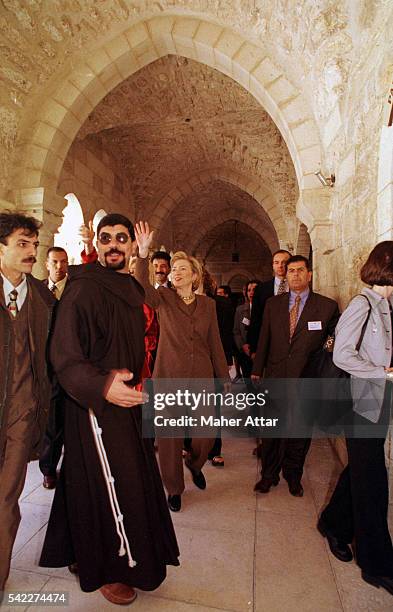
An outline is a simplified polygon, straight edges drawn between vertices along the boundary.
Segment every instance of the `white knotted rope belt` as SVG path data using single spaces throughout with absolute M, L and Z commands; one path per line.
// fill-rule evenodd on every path
M 102 439 L 102 430 L 100 427 L 92 409 L 89 409 L 89 417 L 92 430 L 97 451 L 100 461 L 104 477 L 108 492 L 109 499 L 116 527 L 116 530 L 120 540 L 119 556 L 124 556 L 126 553 L 128 557 L 128 565 L 132 567 L 136 566 L 136 562 L 132 557 L 129 544 L 124 526 L 123 515 L 120 509 L 114 484 L 115 480 L 112 476 L 105 448 Z

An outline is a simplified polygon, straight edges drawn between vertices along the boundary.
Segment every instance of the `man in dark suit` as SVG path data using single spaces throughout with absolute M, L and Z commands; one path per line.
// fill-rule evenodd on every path
M 257 348 L 260 330 L 262 324 L 263 314 L 266 302 L 269 298 L 288 291 L 286 276 L 286 269 L 285 265 L 291 255 L 287 250 L 278 250 L 273 254 L 272 261 L 272 265 L 274 277 L 270 280 L 259 284 L 254 291 L 250 323 L 247 335 L 247 340 L 250 347 L 250 353 L 253 358 Z
M 40 469 L 43 475 L 43 486 L 48 489 L 55 489 L 57 478 L 57 466 L 60 459 L 64 440 L 64 410 L 62 393 L 59 391 L 53 399 L 50 407 L 48 423 L 43 442 L 39 463 Z M 50 247 L 47 252 L 47 256 L 46 265 L 49 275 L 43 282 L 49 289 L 57 300 L 61 298 L 67 281 L 68 259 L 67 252 L 61 247 Z
M 328 334 L 332 334 L 339 317 L 338 304 L 333 300 L 311 291 L 309 287 L 312 274 L 307 258 L 298 255 L 289 258 L 286 263 L 289 292 L 270 298 L 266 304 L 261 331 L 254 363 L 252 377 L 256 381 L 265 373 L 266 378 L 294 379 L 301 378 L 310 356 L 321 348 Z M 304 462 L 310 445 L 310 439 L 289 438 L 281 439 L 264 438 L 262 448 L 262 478 L 255 486 L 255 490 L 264 493 L 269 492 L 271 485 L 278 485 L 281 468 L 285 480 L 287 480 L 290 494 L 300 497 L 304 494 L 301 482 Z

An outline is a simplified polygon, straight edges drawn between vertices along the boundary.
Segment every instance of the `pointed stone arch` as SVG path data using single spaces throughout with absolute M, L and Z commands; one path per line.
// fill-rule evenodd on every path
M 161 228 L 171 213 L 187 196 L 197 192 L 210 181 L 217 180 L 222 180 L 238 187 L 250 195 L 262 208 L 271 224 L 272 235 L 264 238 L 272 251 L 278 248 L 278 244 L 283 247 L 288 244 L 289 238 L 284 218 L 271 192 L 254 177 L 250 177 L 240 173 L 235 172 L 231 169 L 223 167 L 205 169 L 190 176 L 182 183 L 174 187 L 162 198 L 158 201 L 150 221 L 152 227 L 158 230 L 158 237 Z M 215 215 L 214 220 L 219 219 Z M 266 235 L 266 225 L 264 231 Z
M 182 55 L 210 66 L 229 76 L 239 83 L 256 98 L 270 115 L 282 134 L 292 158 L 300 189 L 315 186 L 314 170 L 321 158 L 319 134 L 310 109 L 305 98 L 289 81 L 281 68 L 274 64 L 262 47 L 250 42 L 234 31 L 221 25 L 198 18 L 174 15 L 166 15 L 142 21 L 122 32 L 96 49 L 86 61 L 73 68 L 66 78 L 62 77 L 57 87 L 53 86 L 53 92 L 37 110 L 34 123 L 20 135 L 18 155 L 18 173 L 15 178 L 16 198 L 21 190 L 44 188 L 53 195 L 56 191 L 60 174 L 67 152 L 80 128 L 100 100 L 125 79 L 148 64 L 168 54 Z

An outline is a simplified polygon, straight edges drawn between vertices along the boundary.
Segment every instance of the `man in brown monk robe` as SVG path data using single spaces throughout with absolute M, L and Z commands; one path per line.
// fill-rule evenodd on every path
M 166 564 L 178 565 L 178 549 L 151 441 L 142 437 L 142 393 L 133 387 L 139 382 L 144 359 L 144 290 L 128 272 L 134 234 L 132 223 L 123 215 L 111 214 L 103 218 L 97 228 L 98 262 L 70 267 L 66 289 L 58 306 L 50 353 L 51 362 L 65 395 L 65 453 L 40 562 L 44 567 L 60 567 L 77 563 L 82 590 L 89 592 L 100 588 L 103 595 L 113 603 L 130 603 L 136 596 L 133 586 L 149 591 L 157 588 L 166 576 Z
M 50 388 L 46 365 L 46 344 L 54 298 L 42 283 L 31 276 L 31 271 L 36 259 L 38 243 L 38 233 L 41 223 L 36 219 L 17 213 L 0 213 L 0 340 L 1 344 L 0 359 L 0 588 L 1 593 L 9 574 L 11 555 L 20 520 L 18 501 L 25 482 L 27 464 L 31 458 L 38 458 L 38 452 L 45 429 L 50 399 Z

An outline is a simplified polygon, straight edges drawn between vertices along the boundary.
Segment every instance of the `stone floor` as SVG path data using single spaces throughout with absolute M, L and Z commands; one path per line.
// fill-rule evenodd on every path
M 325 541 L 315 529 L 318 512 L 325 501 L 340 469 L 334 452 L 327 440 L 315 440 L 308 457 L 304 481 L 305 495 L 301 499 L 290 496 L 285 481 L 267 495 L 255 495 L 252 489 L 257 477 L 257 465 L 252 453 L 253 441 L 245 440 L 224 440 L 225 465 L 223 469 L 207 466 L 205 472 L 208 484 L 206 491 L 195 490 L 187 472 L 187 488 L 183 498 L 183 510 L 173 516 L 181 554 L 181 567 L 169 568 L 168 577 L 164 584 L 152 594 L 139 593 L 131 608 L 135 612 L 208 612 L 213 610 L 267 612 L 361 612 L 393 611 L 393 598 L 381 589 L 376 589 L 364 583 L 354 562 L 347 564 L 339 562 L 328 552 Z M 21 503 L 22 521 L 15 545 L 10 579 L 6 588 L 10 591 L 69 591 L 71 611 L 101 611 L 119 608 L 105 601 L 99 592 L 88 594 L 81 592 L 76 579 L 65 569 L 49 570 L 36 566 L 48 518 L 53 493 L 43 489 L 38 465 L 35 461 L 29 467 L 28 476 Z M 32 612 L 49 608 L 30 606 Z

